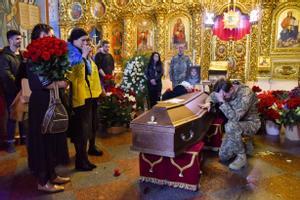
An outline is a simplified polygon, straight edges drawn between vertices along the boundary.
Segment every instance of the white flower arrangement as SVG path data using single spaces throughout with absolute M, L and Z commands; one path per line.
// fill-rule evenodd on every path
M 146 77 L 144 73 L 146 67 L 146 63 L 145 59 L 147 59 L 143 56 L 136 56 L 127 62 L 124 72 L 121 88 L 126 92 L 132 91 L 135 92 L 137 96 L 142 96 L 146 94 Z

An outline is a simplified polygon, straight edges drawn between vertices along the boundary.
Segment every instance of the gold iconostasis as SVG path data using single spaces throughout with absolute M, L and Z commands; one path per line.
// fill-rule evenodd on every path
M 215 63 L 227 61 L 229 64 L 233 59 L 233 64 L 227 65 L 230 78 L 240 79 L 244 81 L 253 81 L 259 78 L 288 79 L 298 79 L 300 63 L 300 35 L 299 31 L 300 9 L 300 1 L 296 0 L 287 2 L 283 0 L 197 0 L 93 0 L 73 1 L 61 1 L 60 10 L 60 25 L 62 38 L 66 40 L 73 27 L 81 27 L 89 32 L 94 44 L 104 39 L 110 41 L 112 54 L 118 66 L 122 66 L 122 60 L 137 54 L 142 54 L 157 51 L 161 54 L 162 59 L 165 64 L 165 71 L 168 71 L 170 59 L 176 52 L 176 46 L 183 43 L 186 47 L 186 51 L 195 65 L 200 65 L 202 79 L 208 79 L 208 69 Z

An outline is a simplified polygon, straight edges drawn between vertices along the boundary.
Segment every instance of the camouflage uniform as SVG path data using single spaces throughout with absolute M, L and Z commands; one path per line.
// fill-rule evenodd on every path
M 255 94 L 251 90 L 249 87 L 243 85 L 239 85 L 236 92 L 232 96 L 231 100 L 225 102 L 221 104 L 219 108 L 223 113 L 228 120 L 228 121 L 225 125 L 225 135 L 224 135 L 219 153 L 220 159 L 223 161 L 229 160 L 231 158 L 235 155 L 244 154 L 245 150 L 242 139 L 242 136 L 245 135 L 252 137 L 259 129 L 261 124 L 257 108 L 257 98 Z M 214 92 L 210 96 L 210 101 L 213 103 L 218 103 L 217 99 Z
M 169 73 L 170 79 L 172 83 L 172 87 L 174 88 L 181 83 L 181 82 L 186 80 L 187 78 L 188 70 L 191 65 L 192 65 L 190 59 L 187 55 L 177 55 L 173 57 L 171 61 Z

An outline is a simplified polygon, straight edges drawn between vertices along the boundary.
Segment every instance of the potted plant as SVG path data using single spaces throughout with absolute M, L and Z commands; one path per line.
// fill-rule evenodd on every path
M 285 135 L 289 140 L 298 141 L 300 140 L 300 95 L 295 95 L 295 90 L 290 91 L 290 98 L 285 101 L 283 108 L 280 112 L 281 117 L 280 118 L 281 123 L 284 125 L 285 129 Z
M 116 134 L 124 131 L 128 127 L 130 122 L 133 118 L 135 113 L 136 107 L 136 103 L 135 94 L 132 92 L 126 93 L 119 87 L 115 86 L 113 79 L 113 76 L 105 76 L 104 81 L 106 86 L 106 90 L 105 95 L 100 98 L 98 109 L 99 118 L 100 122 L 107 132 Z
M 258 95 L 259 102 L 258 105 L 258 110 L 263 121 L 264 119 L 266 126 L 266 133 L 270 135 L 279 135 L 280 131 L 280 115 L 279 111 L 282 107 L 282 101 L 276 98 L 272 91 L 266 91 L 268 92 L 263 92 L 259 94 Z

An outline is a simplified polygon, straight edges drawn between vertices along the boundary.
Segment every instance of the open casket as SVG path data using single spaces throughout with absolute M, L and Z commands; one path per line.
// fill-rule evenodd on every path
M 205 134 L 208 130 L 212 122 L 213 118 L 212 114 L 205 109 L 200 108 L 198 104 L 204 104 L 208 96 L 205 92 L 193 92 L 171 99 L 165 101 L 161 101 L 150 110 L 133 120 L 130 125 L 133 136 L 131 149 L 140 152 L 149 154 L 170 157 L 174 157 L 184 152 L 187 148 L 196 143 L 203 138 Z

